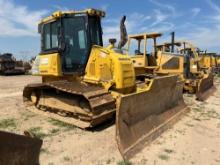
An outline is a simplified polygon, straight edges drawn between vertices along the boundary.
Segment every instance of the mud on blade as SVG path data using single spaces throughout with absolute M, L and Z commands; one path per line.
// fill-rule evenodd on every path
M 167 76 L 165 77 L 159 77 L 155 79 L 149 91 L 128 95 L 121 98 L 118 104 L 118 108 L 116 112 L 116 136 L 119 149 L 122 155 L 126 159 L 131 158 L 136 152 L 143 148 L 144 144 L 146 144 L 150 142 L 160 135 L 164 131 L 177 121 L 182 114 L 188 110 L 183 100 L 182 94 L 183 88 L 183 82 L 177 82 L 177 76 Z

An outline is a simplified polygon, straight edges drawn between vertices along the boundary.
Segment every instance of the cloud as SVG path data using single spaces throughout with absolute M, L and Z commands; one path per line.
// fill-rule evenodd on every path
M 64 6 L 56 5 L 51 6 L 56 10 L 63 11 L 69 11 L 70 9 L 68 7 Z
M 177 31 L 177 39 L 184 40 L 188 40 L 196 44 L 196 46 L 200 47 L 202 49 L 207 49 L 211 51 L 216 51 L 220 52 L 219 48 L 219 44 L 218 42 L 220 39 L 220 27 L 220 7 L 211 0 L 206 0 L 208 5 L 207 8 L 209 7 L 212 9 L 209 15 L 204 16 L 204 15 L 199 14 L 201 13 L 201 9 L 197 7 L 191 9 L 191 15 L 194 17 L 200 15 L 198 14 L 202 15 L 196 21 L 192 22 L 183 21 L 181 24 L 176 23 L 174 19 L 172 23 L 170 20 L 175 17 L 171 14 L 168 13 L 170 12 L 165 12 L 161 10 L 162 6 L 161 6 L 159 11 L 158 9 L 154 10 L 156 21 L 151 25 L 155 25 L 149 30 L 161 31 L 162 32 L 167 32 L 173 30 Z M 179 19 L 185 18 L 188 14 L 189 13 L 185 12 L 180 15 L 178 15 L 182 17 Z M 162 37 L 163 42 L 165 38 L 170 39 L 170 36 L 167 37 Z M 199 19 L 205 19 L 201 21 Z M 169 17 L 169 21 L 167 21 L 168 19 Z
M 169 15 L 165 13 L 158 9 L 154 9 L 151 15 L 145 14 L 138 12 L 134 12 L 128 15 L 127 16 L 126 22 L 125 22 L 128 34 L 135 34 L 147 32 L 167 32 L 173 30 L 175 26 L 172 22 L 166 21 L 169 17 Z M 120 32 L 119 24 L 121 19 L 122 18 L 119 17 L 115 18 L 106 18 L 106 20 L 103 20 L 103 28 L 104 36 L 103 34 L 104 45 L 108 45 L 108 39 L 111 38 L 116 38 L 119 42 Z
M 159 24 L 166 20 L 168 17 L 169 16 L 165 14 L 160 11 L 161 10 L 156 9 L 154 10 L 155 16 L 155 21 L 150 25 L 153 26 L 158 25 Z
M 160 26 L 155 27 L 148 29 L 149 31 L 154 32 L 164 32 L 162 33 L 167 32 L 173 31 L 173 30 L 175 26 L 173 23 L 168 22 L 164 22 L 160 24 Z
M 220 52 L 219 47 L 219 45 L 220 35 L 217 34 L 220 34 L 220 7 L 211 0 L 206 0 L 209 7 L 213 10 L 214 14 L 208 15 L 207 18 L 208 18 L 207 22 L 204 23 L 206 24 L 197 24 L 193 26 L 191 24 L 192 28 L 188 28 L 190 29 L 189 33 L 188 31 L 184 37 L 192 41 L 197 44 L 200 48 L 205 49 L 212 50 Z
M 176 12 L 174 7 L 171 5 L 163 3 L 165 2 L 162 3 L 158 0 L 150 0 L 148 1 L 159 7 L 162 9 L 169 10 L 167 11 L 171 12 L 174 16 Z
M 37 36 L 37 24 L 39 21 L 47 12 L 46 10 L 34 11 L 29 10 L 26 6 L 17 5 L 11 0 L 0 0 L 0 4 L 1 8 L 0 13 L 0 28 L 1 34 L 0 32 L 0 37 L 11 37 L 30 36 Z
M 146 26 L 147 22 L 151 19 L 151 16 L 136 12 L 133 12 L 135 13 L 130 13 L 132 14 L 128 15 L 126 24 L 128 32 L 129 33 L 133 33 L 131 32 L 135 33 L 133 32 L 137 33 L 137 29 L 140 29 L 140 27 L 145 26 Z
M 220 7 L 217 5 L 211 0 L 206 0 L 210 7 L 217 12 L 220 13 Z
M 216 50 L 218 49 L 219 52 L 219 42 L 216 42 L 220 40 L 220 39 L 219 35 L 212 35 L 215 34 L 220 34 L 220 26 L 217 26 L 213 28 L 199 28 L 199 27 L 193 31 L 186 34 L 187 35 L 181 38 L 187 38 L 189 40 L 193 41 L 199 47 L 203 49 Z
M 150 19 L 151 21 L 151 16 L 147 15 L 138 12 L 134 12 L 130 14 L 126 16 L 128 17 L 127 18 L 125 23 L 127 30 L 128 34 L 137 33 L 139 33 L 141 28 L 141 27 L 145 27 Z M 115 17 L 117 18 L 106 18 L 106 20 L 103 20 L 103 31 L 104 35 L 103 36 L 104 44 L 107 45 L 108 43 L 108 39 L 112 38 L 116 38 L 118 42 L 119 41 L 120 33 L 120 17 Z
M 157 31 L 163 32 L 171 30 L 174 28 L 174 24 L 170 21 L 173 19 L 181 16 L 180 11 L 176 12 L 176 8 L 171 4 L 166 3 L 166 4 L 163 3 L 159 0 L 150 0 L 148 1 L 152 3 L 159 8 L 153 10 L 153 15 L 152 15 L 154 22 L 151 22 L 151 24 L 148 28 L 149 30 L 149 27 L 151 31 Z
M 192 16 L 194 17 L 198 15 L 200 13 L 201 9 L 199 8 L 194 8 L 190 11 L 192 12 Z
M 106 12 L 108 10 L 109 6 L 109 4 L 104 4 L 100 6 L 100 9 Z

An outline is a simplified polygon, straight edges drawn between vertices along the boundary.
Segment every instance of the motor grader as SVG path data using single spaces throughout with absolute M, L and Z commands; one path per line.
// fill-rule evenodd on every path
M 213 76 L 210 68 L 205 66 L 202 62 L 202 58 L 199 55 L 197 50 L 195 46 L 189 42 L 187 41 L 183 41 L 179 42 L 175 42 L 165 43 L 161 45 L 158 45 L 158 56 L 157 60 L 159 67 L 157 71 L 159 73 L 175 74 L 179 74 L 180 78 L 185 81 L 184 86 L 184 91 L 191 93 L 195 93 L 196 95 L 196 99 L 202 101 L 206 99 L 214 90 L 213 83 Z M 174 48 L 177 47 L 176 51 L 175 52 Z
M 81 128 L 87 128 L 94 127 L 103 123 L 103 122 L 116 116 L 116 137 L 119 149 L 124 158 L 128 158 L 132 156 L 134 152 L 146 143 L 156 138 L 162 132 L 176 121 L 187 109 L 183 101 L 182 94 L 183 84 L 179 83 L 177 75 L 166 75 L 160 76 L 152 72 L 152 67 L 145 63 L 140 66 L 135 66 L 134 61 L 138 61 L 138 57 L 131 57 L 121 48 L 127 43 L 127 32 L 124 24 L 126 17 L 123 17 L 120 24 L 121 39 L 117 47 L 116 44 L 116 39 L 109 39 L 110 45 L 106 47 L 103 47 L 101 20 L 105 15 L 103 11 L 92 9 L 87 9 L 82 11 L 59 11 L 44 19 L 39 24 L 39 32 L 41 35 L 41 52 L 36 58 L 32 70 L 32 75 L 42 76 L 42 83 L 32 84 L 27 85 L 23 91 L 23 96 L 28 110 L 62 121 L 75 125 Z M 143 59 L 147 60 L 146 51 L 146 43 L 145 41 Z

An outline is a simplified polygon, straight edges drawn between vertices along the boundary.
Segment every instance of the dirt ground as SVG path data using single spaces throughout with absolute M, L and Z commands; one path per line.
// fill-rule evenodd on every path
M 98 165 L 113 164 L 124 165 L 122 164 L 153 165 L 161 165 L 165 164 L 174 165 L 186 165 L 190 164 L 205 165 L 220 165 L 220 78 L 216 78 L 215 82 L 217 90 L 214 95 L 204 102 L 195 101 L 194 95 L 185 95 L 184 98 L 191 110 L 187 115 L 183 118 L 171 129 L 167 131 L 150 145 L 146 147 L 132 159 L 124 162 L 117 148 L 115 137 L 115 126 L 112 125 L 101 131 L 85 131 L 61 122 L 44 117 L 25 110 L 25 108 L 22 102 L 22 91 L 24 86 L 29 83 L 41 81 L 39 77 L 27 76 L 18 76 L 4 77 L 0 76 L 0 129 L 21 134 L 26 130 L 32 131 L 41 138 L 43 139 L 43 145 L 41 150 L 40 161 L 41 165 L 58 165 L 62 164 L 66 165 L 73 164 L 93 164 Z

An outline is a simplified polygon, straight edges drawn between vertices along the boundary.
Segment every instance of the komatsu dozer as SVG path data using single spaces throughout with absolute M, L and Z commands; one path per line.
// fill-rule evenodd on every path
M 126 17 L 122 18 L 120 26 L 121 34 L 121 39 L 117 47 L 116 44 L 116 39 L 109 39 L 110 45 L 107 47 L 103 47 L 101 22 L 101 18 L 105 16 L 105 12 L 95 9 L 88 9 L 81 11 L 69 11 L 63 12 L 59 11 L 44 19 L 39 24 L 39 32 L 41 35 L 41 53 L 36 58 L 32 70 L 33 75 L 37 75 L 42 76 L 42 83 L 30 84 L 25 87 L 23 93 L 24 100 L 29 110 L 62 121 L 75 125 L 81 128 L 89 128 L 100 124 L 116 115 L 116 137 L 120 151 L 125 158 L 132 156 L 135 150 L 140 147 L 140 143 L 148 142 L 156 137 L 178 119 L 187 109 L 183 101 L 182 94 L 183 84 L 178 82 L 178 76 L 174 75 L 168 75 L 160 76 L 153 73 L 152 70 L 156 66 L 150 66 L 145 62 L 151 58 L 147 56 L 146 49 L 147 43 L 144 41 L 144 51 L 142 57 L 144 61 L 141 66 L 137 66 L 139 57 L 131 57 L 121 48 L 127 43 L 127 32 L 124 24 Z
M 182 42 L 177 42 L 165 43 L 161 45 L 158 45 L 158 59 L 157 59 L 159 67 L 157 71 L 159 73 L 175 74 L 179 74 L 180 78 L 185 81 L 184 86 L 184 91 L 191 93 L 195 93 L 196 95 L 197 100 L 203 101 L 204 100 L 211 94 L 215 91 L 215 89 L 213 85 L 213 75 L 209 67 L 207 67 L 203 66 L 201 62 L 201 58 L 198 53 L 198 52 L 194 46 L 189 42 L 185 41 L 180 41 Z M 178 48 L 176 51 L 174 50 L 175 46 Z

